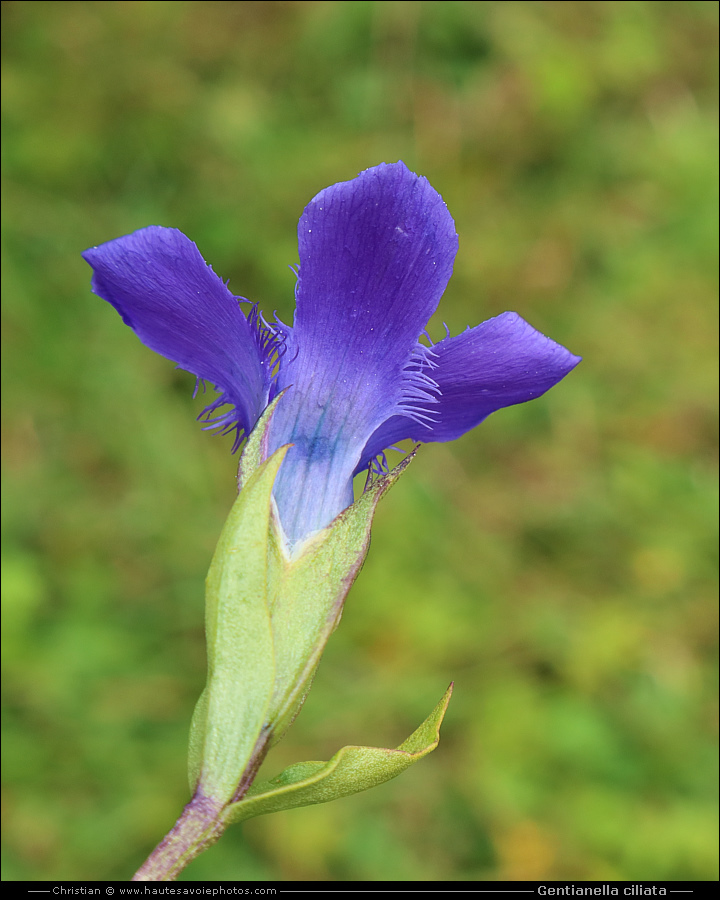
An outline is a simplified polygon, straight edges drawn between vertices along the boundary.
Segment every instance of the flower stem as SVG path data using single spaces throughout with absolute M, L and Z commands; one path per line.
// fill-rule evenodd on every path
M 193 860 L 219 839 L 226 826 L 222 819 L 223 804 L 196 793 L 184 809 L 176 824 L 155 849 L 133 877 L 132 881 L 172 881 Z
M 205 796 L 198 787 L 173 828 L 153 851 L 133 877 L 132 881 L 170 881 L 175 879 L 185 867 L 218 840 L 227 826 L 223 815 L 228 805 L 219 800 Z M 272 734 L 271 730 L 263 730 L 258 740 L 231 802 L 240 801 L 249 789 L 268 751 Z

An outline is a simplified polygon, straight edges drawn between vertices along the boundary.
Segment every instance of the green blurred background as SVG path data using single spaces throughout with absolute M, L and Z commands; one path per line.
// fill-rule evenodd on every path
M 438 752 L 394 782 L 360 796 L 235 826 L 182 876 L 191 879 L 409 880 L 540 879 L 708 879 L 716 877 L 715 797 L 715 185 L 717 4 L 708 2 L 4 2 L 4 456 L 5 879 L 126 879 L 170 826 L 186 800 L 186 738 L 191 712 L 204 682 L 203 579 L 235 489 L 231 439 L 205 435 L 193 419 L 208 400 L 191 398 L 194 379 L 144 348 L 109 306 L 92 295 L 80 250 L 152 223 L 183 229 L 235 291 L 292 321 L 297 218 L 315 192 L 381 161 L 403 160 L 440 190 L 457 222 L 461 245 L 455 273 L 431 333 L 437 338 L 510 308 L 584 358 L 582 366 L 542 400 L 499 413 L 454 445 L 428 445 L 378 511 L 370 555 L 299 720 L 262 769 L 269 776 L 296 760 L 326 758 L 347 742 L 395 746 L 415 728 L 454 679 L 456 690 Z

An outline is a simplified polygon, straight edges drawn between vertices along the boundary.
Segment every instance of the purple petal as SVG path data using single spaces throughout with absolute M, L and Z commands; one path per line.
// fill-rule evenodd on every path
M 276 483 L 275 494 L 286 531 L 293 540 L 325 525 L 346 506 L 352 495 L 351 478 L 368 438 L 379 425 L 397 412 L 413 416 L 419 404 L 430 405 L 434 386 L 421 371 L 425 350 L 416 343 L 450 279 L 457 248 L 455 226 L 443 200 L 425 179 L 410 172 L 402 162 L 366 170 L 353 180 L 330 187 L 318 194 L 305 209 L 298 228 L 300 265 L 292 345 L 282 363 L 277 387 L 291 387 L 273 419 L 271 442 L 275 447 L 287 442 L 293 443 Z
M 224 395 L 209 408 L 213 409 L 225 402 L 234 404 L 236 411 L 223 418 L 221 424 L 236 422 L 246 433 L 252 428 L 267 403 L 271 363 L 263 349 L 263 334 L 249 323 L 237 300 L 204 260 L 195 244 L 177 229 L 151 226 L 86 251 L 81 255 L 93 267 L 92 291 L 115 307 L 124 320 L 147 346 L 199 377 L 213 383 Z
M 397 441 L 407 438 L 425 442 L 454 440 L 479 424 L 489 415 L 502 408 L 535 399 L 555 385 L 579 363 L 581 359 L 536 330 L 515 313 L 506 312 L 454 337 L 449 337 L 434 345 L 432 375 L 440 389 L 439 402 L 430 408 L 438 414 L 436 421 L 421 425 L 405 416 L 395 416 L 383 424 L 368 442 L 362 456 L 359 471 L 375 456 Z
M 402 359 L 392 364 L 401 366 L 436 307 L 451 275 L 458 244 L 453 221 L 442 198 L 425 179 L 414 174 L 401 162 L 391 165 L 383 164 L 363 172 L 354 180 L 329 187 L 316 196 L 306 208 L 298 226 L 300 264 L 295 330 L 309 359 L 318 355 L 339 365 L 348 366 L 347 355 L 368 371 L 386 367 L 389 346 L 403 351 Z M 367 353 L 372 354 L 373 364 L 367 362 Z

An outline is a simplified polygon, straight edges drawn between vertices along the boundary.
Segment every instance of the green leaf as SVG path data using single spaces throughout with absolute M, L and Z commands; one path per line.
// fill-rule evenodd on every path
M 365 790 L 394 778 L 411 765 L 434 750 L 439 740 L 439 731 L 453 688 L 451 684 L 445 695 L 427 719 L 405 742 L 395 749 L 347 746 L 338 751 L 329 762 L 306 762 L 292 765 L 275 778 L 267 782 L 255 782 L 244 799 L 228 806 L 224 815 L 225 823 L 238 822 L 267 813 L 325 802 Z

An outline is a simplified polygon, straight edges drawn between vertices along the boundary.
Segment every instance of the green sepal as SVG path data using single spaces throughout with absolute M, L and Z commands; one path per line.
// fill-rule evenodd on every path
M 274 647 L 268 603 L 268 579 L 267 552 L 272 486 L 288 447 L 283 447 L 253 472 L 236 501 L 224 527 L 206 581 L 206 627 L 208 662 L 208 681 L 193 718 L 190 742 L 190 775 L 192 788 L 199 787 L 205 795 L 226 802 L 232 798 L 264 729 L 275 682 Z
M 282 737 L 301 707 L 327 641 L 339 622 L 346 596 L 364 561 L 369 547 L 371 525 L 378 502 L 414 458 L 413 452 L 390 473 L 374 481 L 357 501 L 336 517 L 330 525 L 307 540 L 288 557 L 273 516 L 274 529 L 271 544 L 274 596 L 271 609 L 272 630 L 275 644 L 276 682 L 270 709 L 270 718 L 273 724 L 272 744 Z
M 265 410 L 250 434 L 241 455 L 238 469 L 237 484 L 239 494 L 244 489 L 251 477 L 268 457 L 269 426 L 276 408 L 286 391 L 282 391 L 273 400 Z
M 203 786 L 210 776 L 205 763 L 205 753 L 214 749 L 206 742 L 210 694 L 220 694 L 221 683 L 211 684 L 217 655 L 216 644 L 219 638 L 241 666 L 247 662 L 251 681 L 258 692 L 246 695 L 240 707 L 241 712 L 247 704 L 255 704 L 255 716 L 251 718 L 250 733 L 258 739 L 263 726 L 274 684 L 274 656 L 270 623 L 267 537 L 270 530 L 271 498 L 274 477 L 289 446 L 283 448 L 276 464 L 265 470 L 265 479 L 256 480 L 267 453 L 267 431 L 273 412 L 283 394 L 279 394 L 268 407 L 248 439 L 241 458 L 238 474 L 238 495 L 221 534 L 206 581 L 206 636 L 208 660 L 208 680 L 194 710 L 189 734 L 188 768 L 190 790 L 194 792 L 203 776 Z M 230 586 L 234 569 L 245 570 L 250 577 L 244 585 L 236 586 L 245 593 L 222 597 L 218 590 L 226 565 L 228 570 L 226 585 Z M 250 608 L 254 613 L 255 624 L 263 638 L 259 645 L 247 648 L 249 655 L 245 655 L 246 633 L 243 629 L 243 615 Z M 236 614 L 230 633 L 230 642 L 223 633 L 218 635 L 218 622 L 221 608 L 231 619 L 233 610 Z M 251 671 L 252 661 L 264 653 L 258 672 Z M 237 680 L 234 687 L 243 691 L 245 680 Z M 231 705 L 220 718 L 224 719 L 234 711 Z M 235 730 L 232 723 L 227 723 L 231 733 Z M 263 718 L 259 730 L 256 721 Z M 237 787 L 239 776 L 231 794 Z
M 326 527 L 291 549 L 288 545 L 272 497 L 272 486 L 289 444 L 267 460 L 269 424 L 280 394 L 265 412 L 249 438 L 241 458 L 238 476 L 239 495 L 224 528 L 207 579 L 206 626 L 208 649 L 208 682 L 194 713 L 190 736 L 189 773 L 191 789 L 225 803 L 243 796 L 268 748 L 282 737 L 301 707 L 328 639 L 338 623 L 347 594 L 364 561 L 369 546 L 371 523 L 378 502 L 414 458 L 414 451 L 390 473 L 368 483 L 364 494 Z
M 453 688 L 451 684 L 441 701 L 418 729 L 396 749 L 347 746 L 338 751 L 328 762 L 305 762 L 292 765 L 270 781 L 255 783 L 243 799 L 228 806 L 224 813 L 224 823 L 230 824 L 268 813 L 326 802 L 362 791 L 390 780 L 434 750 L 439 741 L 439 730 L 447 708 Z

